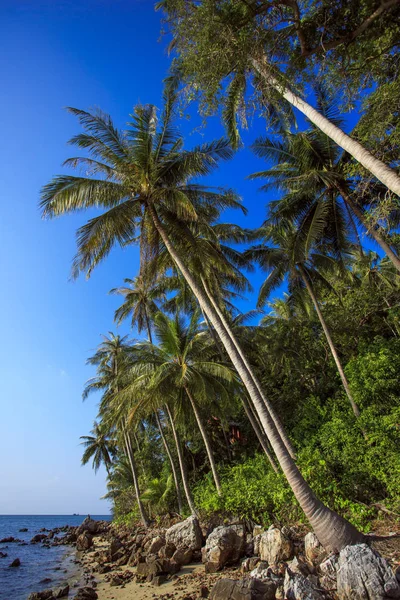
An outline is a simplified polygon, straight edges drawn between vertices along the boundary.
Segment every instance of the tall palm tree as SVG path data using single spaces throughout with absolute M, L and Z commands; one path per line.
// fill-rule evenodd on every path
M 302 31 L 301 11 L 297 2 L 282 4 L 277 11 L 276 6 L 260 1 L 236 0 L 226 3 L 192 0 L 162 0 L 156 5 L 165 11 L 173 39 L 173 48 L 178 54 L 173 71 L 187 83 L 191 83 L 195 92 L 202 92 L 201 99 L 211 102 L 221 95 L 221 82 L 229 81 L 226 93 L 224 115 L 233 142 L 238 143 L 237 112 L 243 116 L 247 82 L 249 78 L 258 91 L 261 106 L 274 105 L 274 110 L 282 108 L 282 99 L 301 112 L 304 116 L 370 172 L 390 190 L 400 196 L 400 178 L 396 171 L 371 154 L 363 145 L 347 134 L 324 113 L 312 106 L 297 93 L 292 65 L 292 81 L 288 81 L 288 65 L 293 44 L 304 43 L 302 35 L 297 42 L 285 40 L 285 33 Z M 285 63 L 285 71 L 279 66 Z
M 126 422 L 126 417 L 121 410 L 116 414 L 111 410 L 110 405 L 114 394 L 118 392 L 119 378 L 121 377 L 126 360 L 127 346 L 127 336 L 122 338 L 111 333 L 109 336 L 103 336 L 103 341 L 99 346 L 95 354 L 87 360 L 88 364 L 97 366 L 97 376 L 89 380 L 86 385 L 83 394 L 85 400 L 91 392 L 95 391 L 102 390 L 103 394 L 100 406 L 100 414 L 104 423 L 112 423 L 120 434 L 131 469 L 136 495 L 136 499 L 143 524 L 146 528 L 149 523 L 144 507 L 141 501 L 139 483 L 134 455 L 133 448 Z
M 358 198 L 354 183 L 346 173 L 346 157 L 327 135 L 314 126 L 307 130 L 295 133 L 287 130 L 280 133 L 279 141 L 273 138 L 259 138 L 252 147 L 256 155 L 274 163 L 272 168 L 254 174 L 250 177 L 268 179 L 263 189 L 275 188 L 284 191 L 284 196 L 279 200 L 270 204 L 269 209 L 271 217 L 276 223 L 282 218 L 288 218 L 296 222 L 298 226 L 305 225 L 315 219 L 324 221 L 326 230 L 330 229 L 330 235 L 333 243 L 338 236 L 343 236 L 343 228 L 358 236 L 354 219 L 362 225 L 364 232 L 374 239 L 396 268 L 400 272 L 400 259 L 378 225 L 370 226 L 368 214 L 365 204 L 368 200 Z M 336 106 L 323 90 L 319 89 L 317 99 L 321 111 L 328 115 L 333 122 L 341 123 Z M 391 215 L 394 221 L 398 223 L 399 217 L 398 212 Z
M 278 429 L 271 404 L 267 404 L 258 381 L 232 332 L 197 277 L 187 266 L 180 245 L 182 230 L 178 224 L 202 220 L 206 223 L 211 211 L 215 214 L 226 208 L 241 206 L 234 194 L 211 190 L 197 183 L 192 183 L 194 177 L 204 176 L 217 166 L 219 160 L 233 155 L 226 141 L 221 140 L 205 144 L 192 150 L 183 150 L 183 140 L 173 125 L 175 98 L 174 90 L 168 89 L 165 94 L 165 106 L 159 127 L 155 106 L 136 107 L 129 130 L 122 134 L 107 115 L 72 109 L 86 131 L 74 137 L 71 142 L 89 151 L 91 158 L 71 158 L 66 165 L 90 167 L 93 174 L 100 173 L 100 178 L 65 175 L 56 177 L 43 188 L 41 206 L 44 217 L 54 217 L 86 208 L 95 207 L 102 209 L 102 213 L 88 221 L 78 232 L 78 252 L 74 262 L 74 275 L 85 269 L 88 275 L 98 263 L 107 256 L 115 244 L 124 244 L 133 240 L 137 229 L 153 256 L 163 244 L 194 294 L 201 308 L 208 317 L 244 384 L 281 467 L 295 495 L 321 542 L 326 548 L 336 551 L 348 544 L 364 539 L 361 533 L 347 521 L 324 505 L 315 495 L 301 474 Z
M 305 240 L 290 222 L 282 223 L 274 226 L 268 225 L 261 229 L 265 239 L 270 245 L 262 244 L 247 251 L 248 256 L 255 260 L 268 275 L 260 289 L 258 300 L 258 307 L 263 307 L 269 295 L 287 280 L 289 292 L 298 295 L 302 288 L 305 287 L 311 299 L 320 322 L 339 373 L 345 391 L 355 416 L 359 417 L 360 411 L 352 396 L 350 387 L 330 332 L 321 310 L 312 281 L 322 282 L 330 287 L 329 283 L 324 274 L 324 270 L 330 270 L 337 269 L 337 260 L 325 252 L 326 248 L 314 248 L 311 239 Z
M 159 309 L 157 301 L 165 300 L 165 293 L 166 285 L 164 280 L 155 282 L 153 278 L 149 277 L 148 269 L 143 267 L 144 274 L 138 276 L 133 279 L 124 279 L 126 286 L 112 289 L 110 293 L 123 295 L 124 301 L 120 307 L 115 311 L 115 320 L 119 324 L 130 316 L 132 328 L 136 326 L 139 333 L 146 329 L 148 337 L 150 343 L 152 343 L 152 320 Z M 159 413 L 156 411 L 155 415 L 156 421 L 165 450 L 170 463 L 177 495 L 178 507 L 179 512 L 182 513 L 182 500 L 177 471 L 168 442 L 163 430 Z
M 133 384 L 121 391 L 122 397 L 145 386 L 150 403 L 154 401 L 154 397 L 164 398 L 171 394 L 171 390 L 180 391 L 180 402 L 189 401 L 204 443 L 217 491 L 221 495 L 221 484 L 212 447 L 202 415 L 202 406 L 207 406 L 217 396 L 221 403 L 228 402 L 230 393 L 237 377 L 230 367 L 210 360 L 214 351 L 207 338 L 198 326 L 199 312 L 195 311 L 187 326 L 181 317 L 170 318 L 159 312 L 155 318 L 155 331 L 159 341 L 158 345 L 143 343 L 135 345 L 138 356 L 132 371 L 134 378 Z

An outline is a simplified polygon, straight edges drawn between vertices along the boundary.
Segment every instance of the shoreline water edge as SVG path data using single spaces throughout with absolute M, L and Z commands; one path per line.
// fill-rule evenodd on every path
M 54 600 L 58 598 L 72 598 L 76 600 L 198 600 L 206 597 L 212 600 L 282 600 L 289 597 L 298 600 L 347 600 L 360 597 L 367 589 L 370 600 L 387 597 L 400 598 L 400 535 L 366 536 L 365 543 L 345 547 L 338 555 L 328 555 L 320 545 L 315 535 L 303 526 L 277 528 L 274 524 L 267 528 L 245 521 L 222 519 L 201 523 L 193 516 L 183 520 L 175 516 L 166 516 L 162 522 L 147 529 L 139 525 L 135 527 L 116 526 L 108 520 L 94 520 L 88 516 L 80 525 L 59 527 L 36 533 L 29 545 L 51 549 L 68 548 L 53 571 L 59 574 L 58 580 L 44 577 L 35 591 L 21 595 L 0 596 L 1 600 Z M 22 544 L 21 550 L 28 544 L 18 540 L 0 539 L 0 547 Z M 23 562 L 19 567 L 7 567 L 17 573 Z

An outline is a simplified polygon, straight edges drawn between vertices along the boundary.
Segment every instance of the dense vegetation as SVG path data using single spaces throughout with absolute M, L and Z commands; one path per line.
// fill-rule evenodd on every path
M 140 273 L 112 291 L 123 298 L 114 318 L 118 324 L 126 320 L 146 339 L 137 341 L 109 333 L 89 361 L 98 370 L 83 392 L 101 391 L 99 417 L 90 436 L 84 436 L 84 463 L 106 464 L 110 497 L 117 518 L 141 518 L 144 524 L 166 511 L 197 514 L 230 513 L 263 522 L 292 522 L 308 518 L 324 545 L 334 549 L 354 539 L 380 515 L 396 520 L 400 510 L 400 408 L 399 404 L 400 360 L 399 158 L 398 31 L 392 26 L 400 4 L 363 1 L 355 14 L 345 2 L 300 5 L 290 2 L 164 0 L 160 5 L 164 10 L 166 26 L 174 38 L 174 56 L 160 114 L 154 106 L 136 106 L 127 132 L 118 131 L 107 114 L 71 109 L 85 130 L 71 141 L 89 154 L 68 160 L 67 166 L 88 168 L 92 177 L 60 175 L 42 189 L 43 215 L 51 217 L 94 206 L 102 211 L 79 229 L 74 272 L 90 272 L 117 245 L 140 245 Z M 259 216 L 260 228 L 251 231 L 225 221 L 226 209 L 246 210 L 233 190 L 208 188 L 201 179 L 231 157 L 240 145 L 239 128 L 249 111 L 258 110 L 269 126 L 269 136 L 254 140 L 252 151 L 265 161 L 265 170 L 251 174 L 274 198 Z M 221 109 L 229 137 L 187 150 L 177 127 L 177 117 L 189 99 L 206 115 Z M 243 315 L 237 307 L 241 296 L 251 291 L 247 273 L 256 267 L 265 274 L 255 310 Z M 350 136 L 343 133 L 344 115 L 360 99 L 363 105 L 361 118 Z M 295 107 L 309 118 L 296 121 Z M 301 110 L 298 93 L 309 99 Z

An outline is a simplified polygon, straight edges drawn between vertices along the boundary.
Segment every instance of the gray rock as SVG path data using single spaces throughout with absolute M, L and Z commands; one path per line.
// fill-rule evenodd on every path
M 308 532 L 304 539 L 305 549 L 305 554 L 306 558 L 310 563 L 314 563 L 316 561 L 324 554 L 324 550 L 319 541 L 317 537 L 313 532 Z
M 148 553 L 151 554 L 157 554 L 165 544 L 166 542 L 165 538 L 161 536 L 157 536 L 151 540 L 149 545 L 148 548 L 145 548 Z
M 193 556 L 193 552 L 191 549 L 187 548 L 178 548 L 174 553 L 172 557 L 172 560 L 178 564 L 182 566 L 187 565 L 191 562 Z
M 65 585 L 53 590 L 53 594 L 55 598 L 63 598 L 69 595 L 70 587 L 68 584 L 65 584 Z
M 98 533 L 100 527 L 100 523 L 99 522 L 94 520 L 89 517 L 86 517 L 82 523 L 78 528 L 77 533 L 79 535 L 86 531 L 92 535 Z
M 276 585 L 271 582 L 265 582 L 255 579 L 244 579 L 240 580 L 220 579 L 213 587 L 210 594 L 210 600 L 273 600 L 275 596 Z
M 47 589 L 39 592 L 34 592 L 29 595 L 27 599 L 28 600 L 52 600 L 54 597 L 53 592 L 51 589 Z
M 259 543 L 259 552 L 261 559 L 267 561 L 270 565 L 281 561 L 285 561 L 291 558 L 293 553 L 293 545 L 290 539 L 281 531 L 273 526 L 271 526 L 268 531 L 262 534 L 261 535 Z
M 227 527 L 221 526 L 214 529 L 207 539 L 206 544 L 202 551 L 202 559 L 205 564 L 205 568 L 206 572 L 213 573 L 219 570 L 224 566 L 228 564 L 232 564 L 239 560 L 244 555 L 245 541 L 245 534 L 243 525 L 232 525 Z
M 21 562 L 19 558 L 17 558 L 12 561 L 12 563 L 8 566 L 14 568 L 16 567 L 19 567 L 21 564 Z
M 85 532 L 78 536 L 78 538 L 76 542 L 76 547 L 78 551 L 83 551 L 87 550 L 93 546 L 93 538 L 91 534 L 86 531 Z
M 192 550 L 200 550 L 202 543 L 202 534 L 198 519 L 192 516 L 185 520 L 174 525 L 167 530 L 165 535 L 166 543 L 174 544 L 175 548 L 188 548 Z
M 337 593 L 340 600 L 382 600 L 388 598 L 400 598 L 400 585 L 388 564 L 378 553 L 373 550 L 366 544 L 358 544 L 351 546 L 347 546 L 341 550 L 338 560 L 337 577 Z
M 337 587 L 337 571 L 338 555 L 331 555 L 324 561 L 318 566 L 319 572 L 319 577 L 321 585 L 324 589 L 334 591 Z
M 318 589 L 314 582 L 300 573 L 294 573 L 287 569 L 284 582 L 284 589 L 285 597 L 289 600 L 322 600 L 326 597 L 322 590 Z

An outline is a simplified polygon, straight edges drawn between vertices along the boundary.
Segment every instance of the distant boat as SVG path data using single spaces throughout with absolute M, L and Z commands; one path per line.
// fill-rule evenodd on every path
M 73 513 L 73 516 L 80 516 L 79 513 Z

